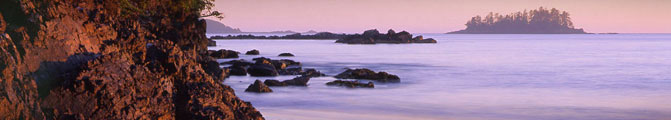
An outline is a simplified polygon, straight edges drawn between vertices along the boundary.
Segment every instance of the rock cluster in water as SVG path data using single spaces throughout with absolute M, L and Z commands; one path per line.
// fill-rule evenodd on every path
M 349 35 L 343 38 L 337 40 L 336 43 L 359 44 L 366 44 L 389 43 L 437 43 L 437 41 L 431 38 L 425 39 L 424 40 L 423 36 L 418 36 L 413 38 L 413 35 L 408 32 L 404 31 L 397 33 L 393 30 L 389 30 L 386 34 L 381 34 L 378 30 L 374 29 L 372 30 L 368 30 L 361 34 Z
M 334 86 L 344 86 L 350 88 L 359 88 L 357 87 L 366 88 L 374 88 L 374 84 L 373 82 L 369 82 L 365 84 L 358 81 L 351 81 L 335 80 L 336 81 L 332 81 L 325 84 L 327 85 Z
M 231 65 L 225 69 L 230 70 L 231 75 L 241 75 L 243 76 L 248 74 L 252 76 L 268 76 L 289 75 L 298 75 L 317 76 L 321 76 L 325 75 L 313 69 L 307 69 L 303 72 L 302 63 L 287 59 L 273 60 L 268 58 L 262 57 L 252 59 L 256 62 L 245 61 L 247 60 L 234 60 L 220 63 L 226 65 Z
M 221 83 L 228 74 L 228 70 L 221 69 L 213 57 L 209 56 L 207 51 L 208 41 L 205 35 L 205 20 L 199 20 L 201 11 L 181 11 L 180 5 L 171 0 L 157 0 L 141 2 L 131 0 L 121 5 L 118 1 L 106 0 L 85 0 L 81 1 L 45 0 L 5 0 L 0 5 L 0 118 L 5 119 L 188 119 L 217 119 L 242 120 L 263 119 L 262 115 L 249 103 L 238 98 L 230 87 Z M 137 11 L 128 11 L 138 9 L 136 4 L 144 9 L 151 9 L 151 12 Z
M 363 79 L 372 80 L 380 82 L 388 82 L 395 83 L 400 82 L 400 78 L 399 77 L 395 75 L 389 74 L 386 72 L 377 72 L 377 73 L 373 71 L 368 69 L 363 68 L 361 69 L 348 69 L 345 71 L 333 77 L 336 77 L 334 78 L 347 79 Z

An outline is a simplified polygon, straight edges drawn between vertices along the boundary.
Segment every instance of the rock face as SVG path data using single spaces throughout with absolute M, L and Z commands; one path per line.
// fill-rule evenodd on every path
M 208 52 L 210 56 L 218 59 L 233 58 L 238 58 L 239 56 L 238 57 L 239 52 L 231 50 L 228 50 L 222 49 L 217 51 L 209 50 Z
M 368 82 L 367 84 L 361 83 L 357 81 L 350 81 L 337 80 L 330 82 L 326 83 L 326 85 L 333 86 L 344 86 L 350 88 L 355 88 L 359 87 L 364 88 L 374 88 L 374 83 L 372 82 Z
M 272 90 L 262 82 L 260 80 L 256 80 L 254 83 L 249 86 L 248 87 L 245 91 L 245 92 L 249 92 L 264 93 L 272 92 Z
M 364 69 L 348 69 L 345 71 L 333 77 L 336 77 L 334 78 L 347 79 L 362 79 L 373 80 L 381 82 L 390 82 L 395 83 L 400 82 L 400 78 L 398 76 L 386 73 L 387 72 L 377 72 L 377 73 L 371 70 L 363 68 Z
M 282 53 L 277 56 L 289 57 L 293 57 L 294 55 L 290 53 Z
M 389 43 L 437 43 L 437 41 L 431 38 L 425 39 L 421 36 L 418 36 L 413 38 L 413 35 L 405 31 L 400 32 L 396 34 L 394 30 L 389 30 L 387 34 L 381 34 L 378 30 L 374 29 L 372 30 L 368 30 L 361 34 L 349 35 L 340 39 L 337 40 L 336 43 L 359 44 L 366 44 Z
M 86 0 L 76 1 L 48 0 L 10 0 L 0 3 L 0 119 L 225 119 L 232 120 L 263 119 L 262 115 L 249 103 L 238 98 L 229 86 L 221 84 L 228 71 L 219 69 L 207 52 L 208 41 L 205 35 L 205 22 L 199 19 L 200 11 L 184 11 L 180 6 L 185 3 L 168 0 L 157 0 L 141 2 L 133 1 L 123 4 L 118 1 L 100 1 Z M 137 12 L 128 10 L 139 9 L 151 9 L 151 12 Z
M 253 50 L 248 51 L 244 54 L 249 55 L 258 55 L 261 53 L 257 50 L 255 49 Z

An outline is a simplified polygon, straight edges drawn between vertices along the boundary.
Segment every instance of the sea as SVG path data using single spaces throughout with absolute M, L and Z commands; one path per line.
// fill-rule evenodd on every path
M 570 35 L 520 34 L 416 34 L 436 39 L 438 44 L 391 44 L 355 45 L 334 43 L 336 40 L 252 40 L 248 39 L 230 40 L 216 40 L 218 46 L 208 48 L 212 50 L 227 49 L 241 52 L 240 59 L 250 60 L 257 57 L 266 57 L 274 59 L 290 59 L 301 62 L 304 68 L 314 68 L 330 76 L 334 76 L 348 68 L 366 68 L 376 71 L 384 71 L 401 77 L 401 83 L 375 83 L 375 88 L 349 88 L 325 85 L 325 83 L 338 79 L 331 77 L 312 78 L 306 87 L 271 87 L 272 93 L 251 93 L 243 91 L 254 81 L 268 79 L 287 80 L 297 76 L 258 77 L 246 76 L 231 76 L 222 83 L 232 87 L 238 97 L 249 102 L 269 120 L 476 120 L 671 120 L 671 34 L 574 34 Z M 244 51 L 255 49 L 260 51 L 260 55 L 244 55 Z M 281 53 L 292 53 L 296 57 L 276 57 Z M 237 59 L 220 59 L 221 62 Z

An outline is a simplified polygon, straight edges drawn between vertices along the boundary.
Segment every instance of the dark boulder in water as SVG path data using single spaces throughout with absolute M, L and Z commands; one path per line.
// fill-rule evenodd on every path
M 326 83 L 326 85 L 333 86 L 344 86 L 350 88 L 358 88 L 356 87 L 365 88 L 374 88 L 374 83 L 372 82 L 368 82 L 367 84 L 361 83 L 357 81 L 350 81 L 337 80 L 330 82 Z
M 306 76 L 300 76 L 289 80 L 285 80 L 280 82 L 279 80 L 275 80 L 269 79 L 263 82 L 269 86 L 306 86 L 310 79 L 310 77 Z
M 387 72 L 377 72 L 377 73 L 373 71 L 368 69 L 363 68 L 361 69 L 348 69 L 345 71 L 333 77 L 336 77 L 334 78 L 347 79 L 362 79 L 373 80 L 381 82 L 391 82 L 393 83 L 400 82 L 400 78 L 398 76 L 386 73 Z
M 247 71 L 244 66 L 237 66 L 233 65 L 235 66 L 226 67 L 229 69 L 229 73 L 230 75 L 241 76 L 245 76 L 247 75 Z
M 277 56 L 288 57 L 293 57 L 294 55 L 290 53 L 282 53 Z
M 286 85 L 301 86 L 307 86 L 308 81 L 309 83 L 310 77 L 304 76 L 300 76 L 295 78 L 294 78 L 290 80 L 286 80 L 282 82 L 288 84 Z
M 260 80 L 256 80 L 253 84 L 249 85 L 247 89 L 246 88 L 245 92 L 250 92 L 263 93 L 274 92 L 271 89 L 262 82 Z
M 237 66 L 241 66 L 246 67 L 250 65 L 254 64 L 254 63 L 247 61 L 243 59 L 239 59 L 241 60 L 233 60 L 221 63 L 221 64 L 226 65 Z
M 349 35 L 347 36 L 337 40 L 336 43 L 359 44 L 366 44 L 389 43 L 437 43 L 437 41 L 431 38 L 425 39 L 421 36 L 418 36 L 413 38 L 413 35 L 408 32 L 404 31 L 397 33 L 394 32 L 396 31 L 390 30 L 386 33 L 388 34 L 381 34 L 378 30 L 374 29 L 372 30 L 368 30 L 361 34 Z
M 255 49 L 253 50 L 248 51 L 244 54 L 247 55 L 258 55 L 261 53 L 257 50 Z
M 259 63 L 251 65 L 250 66 L 247 70 L 248 73 L 252 76 L 276 76 L 280 74 L 278 73 L 273 65 L 269 63 L 264 63 L 258 64 Z
M 305 71 L 300 73 L 302 74 L 300 75 L 304 76 L 313 77 L 317 77 L 326 76 L 326 75 L 320 72 L 315 69 L 309 68 L 310 69 L 305 69 Z
M 281 82 L 278 80 L 267 79 L 269 80 L 265 80 L 264 83 L 265 84 L 268 86 L 287 86 L 289 85 L 283 82 Z
M 271 64 L 276 70 L 280 75 L 297 75 L 301 73 L 302 71 L 301 63 L 291 60 L 288 59 L 274 60 L 268 58 L 262 57 L 258 57 L 260 58 L 255 58 L 252 60 L 256 61 L 256 64 L 260 64 L 266 62 Z
M 210 56 L 218 59 L 233 58 L 238 58 L 239 56 L 238 57 L 239 52 L 231 50 L 228 50 L 222 49 L 217 51 L 209 50 L 208 52 Z
M 213 39 L 208 39 L 207 47 L 208 46 L 216 46 L 216 41 L 212 40 Z

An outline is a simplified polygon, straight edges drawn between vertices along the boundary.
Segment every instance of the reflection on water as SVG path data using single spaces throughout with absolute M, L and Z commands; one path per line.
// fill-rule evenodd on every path
M 329 77 L 312 78 L 308 87 L 273 87 L 273 93 L 267 94 L 244 93 L 244 89 L 256 79 L 290 79 L 295 76 L 262 77 L 234 76 L 223 82 L 236 90 L 236 94 L 256 107 L 269 119 L 450 119 L 517 120 L 521 119 L 534 120 L 541 119 L 546 120 L 581 119 L 590 120 L 671 119 L 671 87 L 671 35 L 657 34 L 581 35 L 453 35 L 429 34 L 425 37 L 437 38 L 439 44 L 404 44 L 356 45 L 336 44 L 332 41 L 308 40 L 218 40 L 218 46 L 210 49 L 230 49 L 242 52 L 253 49 L 261 50 L 261 56 L 275 58 L 279 53 L 290 52 L 297 56 L 289 58 L 302 62 L 305 68 L 315 68 L 329 75 L 334 75 L 348 68 L 365 68 L 397 74 L 402 79 L 402 83 L 394 84 L 376 83 L 375 89 L 352 89 L 327 86 L 323 84 L 336 79 Z M 241 55 L 241 58 L 250 60 L 256 56 Z

